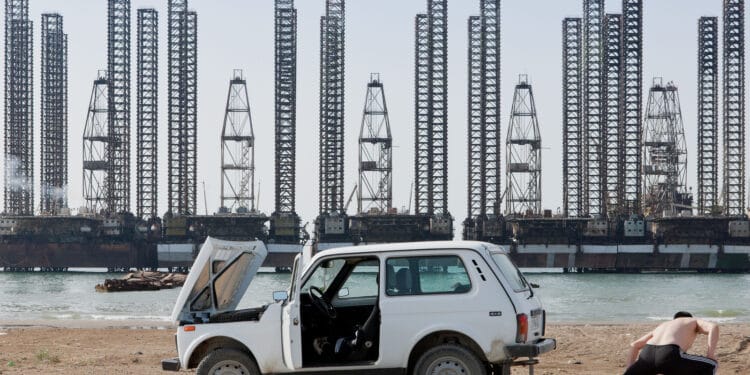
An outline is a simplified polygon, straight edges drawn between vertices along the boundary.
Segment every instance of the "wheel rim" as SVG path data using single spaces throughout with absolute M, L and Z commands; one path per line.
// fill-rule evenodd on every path
M 454 357 L 441 357 L 430 363 L 427 369 L 427 374 L 432 375 L 451 375 L 470 374 L 467 365 L 462 361 Z
M 241 363 L 237 361 L 231 360 L 224 360 L 216 364 L 209 370 L 209 374 L 214 375 L 246 375 L 250 373 L 247 367 Z

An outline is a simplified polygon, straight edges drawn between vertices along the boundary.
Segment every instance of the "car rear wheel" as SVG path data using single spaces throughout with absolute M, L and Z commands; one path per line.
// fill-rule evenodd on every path
M 217 349 L 205 357 L 200 363 L 196 371 L 198 375 L 261 375 L 253 359 L 246 354 L 240 351 L 232 349 Z
M 469 350 L 461 346 L 453 344 L 444 344 L 431 348 L 421 355 L 415 366 L 413 375 L 486 375 L 486 368 L 481 360 Z

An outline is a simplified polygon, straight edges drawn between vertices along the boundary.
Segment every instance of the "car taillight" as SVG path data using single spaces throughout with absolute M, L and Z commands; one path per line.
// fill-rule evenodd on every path
M 517 314 L 517 330 L 516 343 L 525 343 L 527 340 L 528 330 L 529 326 L 528 317 L 526 314 Z

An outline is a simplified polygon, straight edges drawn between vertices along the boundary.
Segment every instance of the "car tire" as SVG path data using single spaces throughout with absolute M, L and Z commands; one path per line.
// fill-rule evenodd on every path
M 199 364 L 196 371 L 197 375 L 212 375 L 226 373 L 248 375 L 261 375 L 254 360 L 245 353 L 234 349 L 217 349 L 206 356 Z
M 431 348 L 421 355 L 415 365 L 413 375 L 432 375 L 449 374 L 486 375 L 487 372 L 484 364 L 476 355 L 466 348 L 455 344 L 443 344 Z

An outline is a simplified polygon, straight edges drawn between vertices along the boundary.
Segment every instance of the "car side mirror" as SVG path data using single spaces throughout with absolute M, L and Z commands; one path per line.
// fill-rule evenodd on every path
M 340 298 L 349 296 L 349 289 L 345 287 L 343 288 L 341 288 L 338 293 L 338 297 L 340 297 Z
M 284 301 L 288 299 L 288 292 L 284 291 L 276 291 L 274 292 L 273 293 L 273 299 L 275 302 L 279 302 Z

